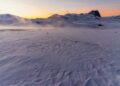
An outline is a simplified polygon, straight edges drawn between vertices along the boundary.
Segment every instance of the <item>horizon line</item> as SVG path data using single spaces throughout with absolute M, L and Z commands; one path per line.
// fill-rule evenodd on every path
M 58 14 L 58 15 L 63 15 L 63 16 L 67 14 L 86 14 L 89 13 L 90 11 L 89 12 L 83 12 L 83 13 L 80 12 L 78 13 L 78 12 L 67 12 L 62 14 L 60 13 L 53 13 L 47 16 L 41 17 L 40 16 L 20 16 L 20 15 L 16 15 L 14 13 L 0 13 L 0 15 L 9 14 L 11 15 L 17 16 L 22 18 L 26 18 L 26 19 L 36 19 L 36 18 L 42 18 L 45 19 L 45 18 L 49 18 L 51 16 L 56 14 Z M 98 10 L 100 13 L 101 14 L 101 17 L 113 17 L 113 16 L 120 16 L 120 14 L 115 14 L 115 15 L 104 15 Z M 92 10 L 91 10 L 92 11 Z

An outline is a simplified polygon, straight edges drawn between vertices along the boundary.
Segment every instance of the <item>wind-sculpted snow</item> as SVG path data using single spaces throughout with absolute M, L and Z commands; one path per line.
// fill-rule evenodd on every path
M 0 32 L 0 86 L 120 86 L 120 67 L 119 61 L 120 61 L 119 57 L 120 55 L 119 53 L 120 49 L 119 47 L 120 39 L 119 37 L 120 33 L 119 29 L 109 30 L 96 29 L 66 28 L 63 29 L 59 28 L 61 29 L 39 30 L 34 30 L 30 31 L 25 30 L 21 31 L 8 31 Z

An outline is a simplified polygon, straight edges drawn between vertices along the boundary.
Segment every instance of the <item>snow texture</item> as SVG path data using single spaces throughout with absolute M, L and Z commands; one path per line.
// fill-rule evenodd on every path
M 45 29 L 43 28 L 45 27 L 34 30 L 25 30 L 19 29 L 1 30 L 0 33 L 0 86 L 120 86 L 120 45 L 119 47 L 120 41 L 120 29 L 114 28 L 115 29 L 89 28 L 56 28 L 54 27 L 50 29 Z
M 56 14 L 46 19 L 31 19 L 31 20 L 12 15 L 8 14 L 1 14 L 0 17 L 0 74 L 0 86 L 120 86 L 120 45 L 120 16 L 110 17 L 98 17 L 99 12 L 96 14 L 93 10 L 89 13 L 85 14 L 72 14 L 60 15 Z

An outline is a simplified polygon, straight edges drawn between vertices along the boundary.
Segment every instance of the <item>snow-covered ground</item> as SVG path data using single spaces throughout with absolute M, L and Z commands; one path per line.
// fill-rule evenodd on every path
M 35 30 L 12 29 L 0 30 L 0 86 L 120 86 L 120 28 L 115 28 L 111 29 L 102 27 L 100 28 L 87 28 L 83 27 L 79 28 L 68 27 L 64 28 L 52 27 L 49 29 L 44 29 L 44 27 L 40 27 Z

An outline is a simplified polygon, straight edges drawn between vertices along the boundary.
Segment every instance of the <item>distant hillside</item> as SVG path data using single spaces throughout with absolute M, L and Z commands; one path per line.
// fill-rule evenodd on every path
M 98 22 L 101 17 L 100 13 L 98 12 L 100 11 L 94 10 L 96 11 L 92 11 L 88 13 L 84 14 L 68 14 L 62 15 L 56 14 L 49 17 L 45 19 L 40 19 L 42 18 L 38 19 L 40 18 L 34 19 L 32 19 L 32 22 L 36 24 L 44 25 L 48 24 L 52 25 L 50 24 L 58 26 L 71 25 L 75 25 L 84 24 L 82 23 L 87 24 L 85 23 L 89 24 L 88 23 Z
M 116 23 L 114 22 L 120 23 L 120 16 L 108 17 L 101 17 L 101 15 L 99 11 L 97 10 L 93 10 L 88 13 L 80 14 L 70 13 L 63 15 L 55 14 L 47 18 L 41 18 L 31 19 L 27 19 L 13 15 L 9 14 L 0 14 L 0 25 L 36 25 L 40 26 L 39 25 L 43 26 L 45 25 L 60 26 L 103 26 L 103 24 L 108 23 L 106 24 L 112 23 Z
M 5 25 L 21 25 L 30 23 L 31 21 L 27 19 L 13 15 L 9 14 L 0 14 L 0 24 Z

